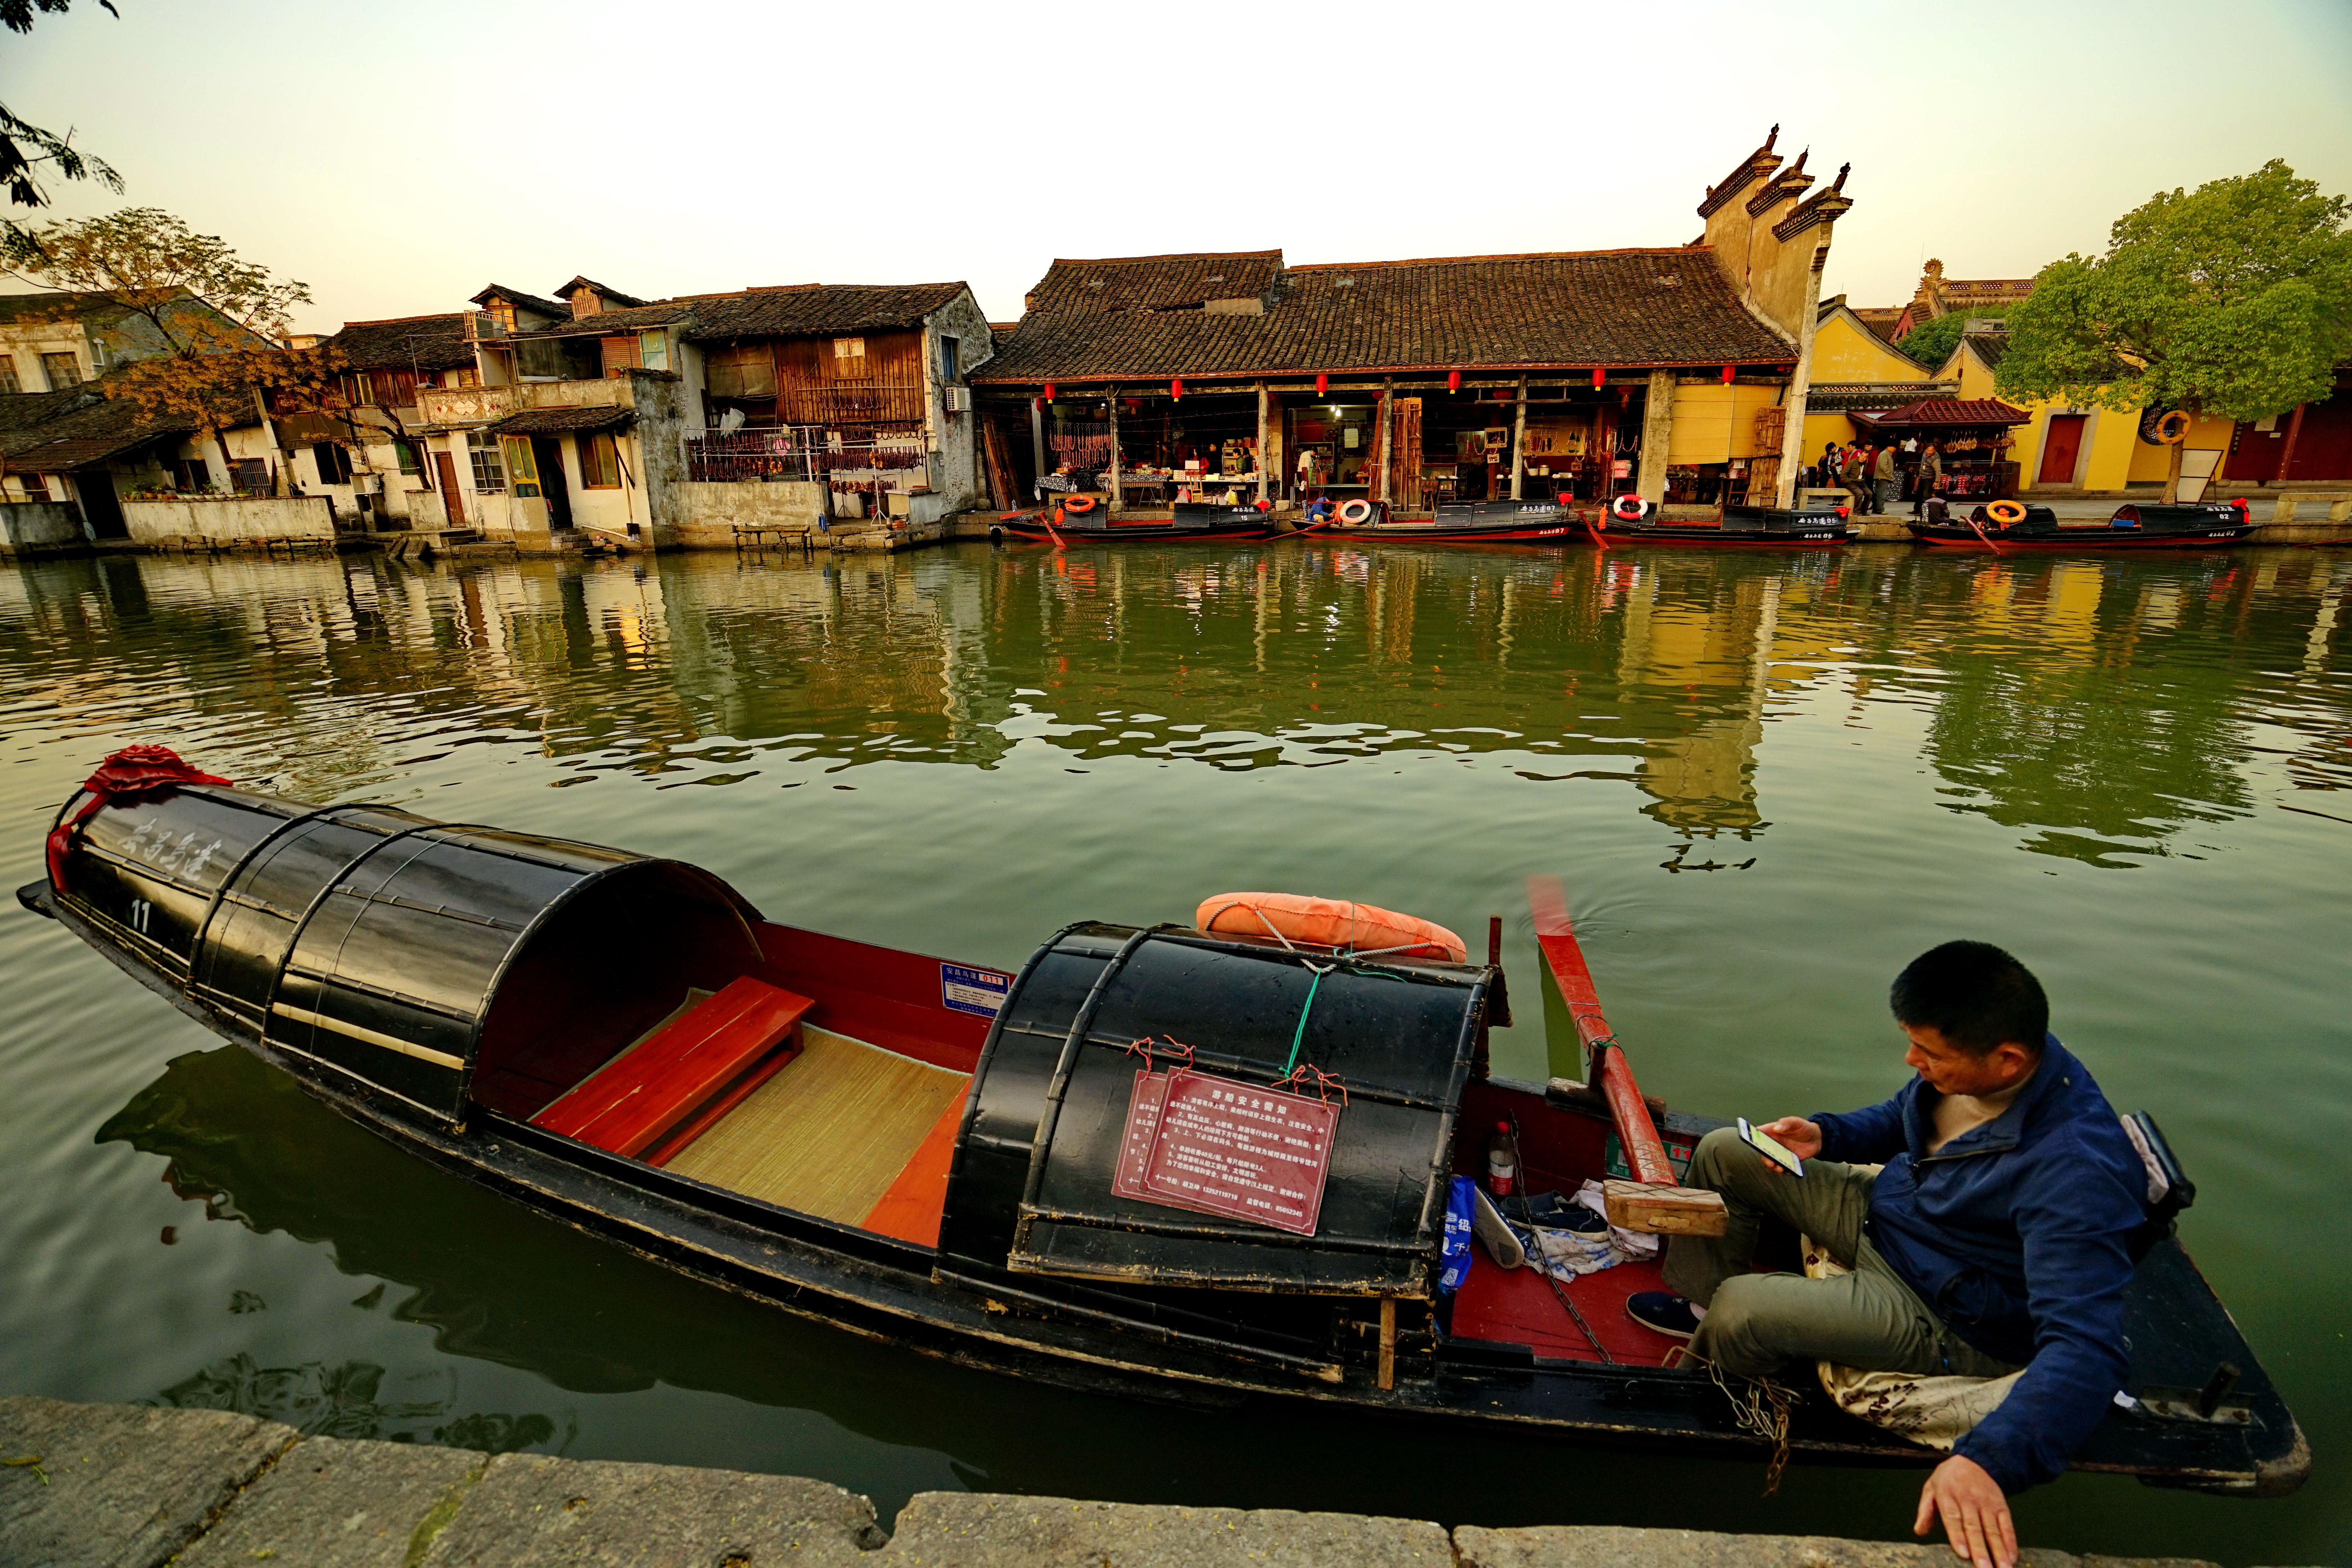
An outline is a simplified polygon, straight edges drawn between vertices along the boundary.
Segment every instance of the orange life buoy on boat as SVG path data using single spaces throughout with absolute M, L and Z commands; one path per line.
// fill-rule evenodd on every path
M 1204 931 L 1237 935 L 1275 935 L 1294 942 L 1358 952 L 1436 958 L 1465 963 L 1468 950 L 1461 938 L 1450 930 L 1423 920 L 1357 902 L 1281 893 L 1234 892 L 1217 895 L 1202 901 L 1196 911 L 1196 926 Z
M 2185 439 L 2193 423 L 2191 416 L 2185 410 L 2174 409 L 2164 414 L 2156 420 L 2152 433 L 2156 445 L 2177 445 Z
M 1351 527 L 1362 526 L 1371 521 L 1375 514 L 1374 504 L 1368 500 L 1358 498 L 1344 501 L 1338 510 L 1338 519 L 1344 525 Z
M 2013 500 L 2000 500 L 1990 503 L 1984 510 L 1989 520 L 2005 528 L 2024 521 L 2027 510 L 2024 505 Z
M 1099 503 L 1097 498 L 1089 495 L 1072 495 L 1063 503 L 1064 509 L 1067 513 L 1083 515 L 1093 512 Z
M 1649 511 L 1651 504 L 1646 499 L 1635 494 L 1625 494 L 1617 498 L 1611 507 L 1611 514 L 1621 521 L 1640 521 Z

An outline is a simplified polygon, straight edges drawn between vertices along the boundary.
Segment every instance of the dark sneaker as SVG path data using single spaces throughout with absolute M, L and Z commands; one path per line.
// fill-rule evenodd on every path
M 1699 1323 L 1699 1314 L 1692 1302 L 1678 1294 L 1666 1291 L 1635 1292 L 1626 1300 L 1626 1313 L 1633 1321 L 1658 1333 L 1686 1342 L 1694 1335 Z

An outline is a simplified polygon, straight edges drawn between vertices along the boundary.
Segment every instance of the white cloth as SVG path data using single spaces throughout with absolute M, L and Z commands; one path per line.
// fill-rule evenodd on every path
M 1840 1408 L 1857 1418 L 1945 1453 L 1998 1407 L 2023 1373 L 1990 1379 L 1948 1375 L 1921 1375 L 1862 1370 L 1823 1360 L 1817 1363 L 1817 1373 L 1824 1391 Z M 1809 1237 L 1801 1237 L 1807 1277 L 1826 1279 L 1850 1272 Z

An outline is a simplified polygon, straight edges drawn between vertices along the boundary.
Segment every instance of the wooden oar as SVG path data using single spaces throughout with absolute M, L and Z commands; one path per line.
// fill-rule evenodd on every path
M 1583 522 L 1597 547 L 1604 552 L 1610 548 L 1598 527 L 1591 517 L 1587 517 L 1580 511 L 1577 514 Z
M 1991 541 L 1972 513 L 1964 519 L 1985 544 L 1997 555 L 2002 554 L 1998 544 Z
M 1593 1085 L 1606 1102 L 1633 1182 L 1604 1182 L 1604 1196 L 1612 1223 L 1632 1230 L 1670 1234 L 1723 1235 L 1728 1221 L 1720 1194 L 1681 1187 L 1633 1072 L 1602 1013 L 1590 971 L 1577 942 L 1562 884 L 1555 878 L 1533 876 L 1527 882 L 1535 933 L 1591 1059 Z

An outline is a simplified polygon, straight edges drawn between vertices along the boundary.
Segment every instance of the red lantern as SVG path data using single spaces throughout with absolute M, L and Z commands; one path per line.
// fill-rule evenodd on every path
M 1183 384 L 1181 378 L 1171 378 L 1171 398 L 1180 400 L 1183 395 Z
M 1734 379 L 1735 368 L 1732 364 L 1726 364 L 1721 367 L 1721 382 L 1727 385 L 1731 384 Z
M 1591 373 L 1593 390 L 1601 390 L 1604 384 L 1604 371 L 1602 367 L 1595 365 Z
M 1045 384 L 1044 400 L 1050 403 L 1055 399 L 1056 391 L 1055 384 L 1049 382 Z
M 1328 375 L 1325 373 L 1318 373 L 1316 379 L 1316 395 L 1318 399 L 1327 395 L 1328 387 Z
M 1449 370 L 1447 385 L 1449 393 L 1455 393 L 1460 390 L 1462 379 L 1462 373 L 1458 370 Z

